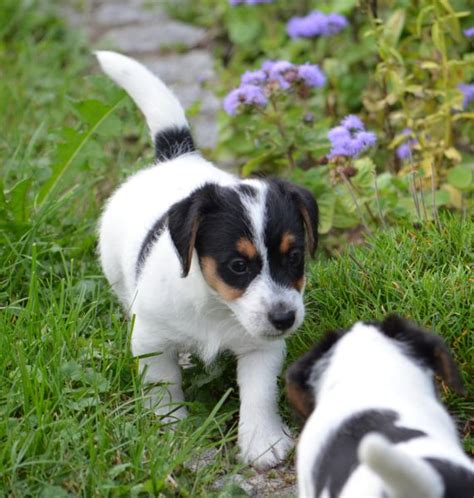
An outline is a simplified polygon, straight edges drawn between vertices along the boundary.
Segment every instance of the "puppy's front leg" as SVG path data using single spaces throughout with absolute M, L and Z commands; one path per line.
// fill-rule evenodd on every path
M 150 337 L 145 326 L 137 318 L 132 337 L 132 352 L 134 356 L 152 355 L 139 359 L 139 369 L 143 376 L 144 384 L 158 384 L 146 390 L 146 404 L 158 415 L 163 417 L 164 422 L 174 422 L 187 416 L 187 409 L 181 405 L 184 399 L 181 383 L 182 379 L 177 352 L 168 345 L 160 344 L 156 341 L 157 331 L 154 331 L 152 343 L 149 341 Z
M 238 361 L 238 380 L 240 391 L 240 414 L 238 439 L 241 452 L 241 458 L 246 462 L 251 463 L 258 468 L 267 468 L 276 465 L 282 461 L 294 443 L 287 427 L 282 422 L 277 410 L 277 377 L 280 371 L 286 352 L 285 341 L 277 341 L 268 344 L 265 349 L 255 351 L 239 356 Z

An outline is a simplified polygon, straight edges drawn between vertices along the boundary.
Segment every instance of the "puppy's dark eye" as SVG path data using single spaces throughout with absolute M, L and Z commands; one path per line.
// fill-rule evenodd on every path
M 302 261 L 303 257 L 303 252 L 299 249 L 293 249 L 289 252 L 288 257 L 288 262 L 290 266 L 296 267 L 300 265 Z
M 229 264 L 229 268 L 235 273 L 239 275 L 245 274 L 248 270 L 248 263 L 245 259 L 241 258 L 234 258 Z

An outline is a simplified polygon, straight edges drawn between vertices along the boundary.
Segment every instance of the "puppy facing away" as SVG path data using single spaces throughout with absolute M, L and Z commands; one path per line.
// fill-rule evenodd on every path
M 112 195 L 105 208 L 100 224 L 99 252 L 104 273 L 125 309 L 135 318 L 131 344 L 133 354 L 141 357 L 139 361 L 145 382 L 156 385 L 151 389 L 150 402 L 156 413 L 168 420 L 185 417 L 178 353 L 182 351 L 196 352 L 206 363 L 212 361 L 219 352 L 225 350 L 233 352 L 238 360 L 237 375 L 241 401 L 238 440 L 242 459 L 261 468 L 275 465 L 283 459 L 292 445 L 292 440 L 277 411 L 277 379 L 286 352 L 284 338 L 300 326 L 304 317 L 303 292 L 305 284 L 304 271 L 305 247 L 312 256 L 317 246 L 318 208 L 310 192 L 280 179 L 242 179 L 216 168 L 196 151 L 183 109 L 171 91 L 155 76 L 137 61 L 113 52 L 101 51 L 96 54 L 101 67 L 111 79 L 128 92 L 146 118 L 156 150 L 156 163 L 132 176 Z
M 300 498 L 470 498 L 474 495 L 474 465 L 463 451 L 452 419 L 437 397 L 433 374 L 439 374 L 446 383 L 458 391 L 462 391 L 461 377 L 448 350 L 440 337 L 419 329 L 413 324 L 393 314 L 380 323 L 357 322 L 348 332 L 330 332 L 311 350 L 294 363 L 287 371 L 287 393 L 295 408 L 307 419 L 297 449 L 297 472 Z

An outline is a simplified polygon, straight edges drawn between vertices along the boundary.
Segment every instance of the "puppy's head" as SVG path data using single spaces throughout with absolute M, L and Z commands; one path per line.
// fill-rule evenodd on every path
M 305 189 L 280 180 L 249 180 L 232 187 L 224 187 L 213 184 L 207 184 L 193 192 L 190 196 L 171 207 L 168 218 L 168 227 L 181 262 L 183 278 L 188 275 L 195 249 L 202 273 L 207 283 L 222 301 L 232 310 L 236 317 L 250 335 L 261 338 L 278 338 L 293 331 L 303 322 L 304 310 L 302 295 L 304 282 L 305 251 L 314 256 L 317 244 L 318 208 L 313 196 Z
M 321 379 L 325 373 L 338 344 L 345 345 L 347 340 L 357 340 L 359 348 L 363 350 L 366 345 L 373 342 L 373 336 L 364 332 L 379 333 L 382 338 L 397 345 L 400 353 L 409 357 L 416 364 L 430 375 L 435 374 L 439 375 L 446 384 L 459 393 L 463 393 L 462 380 L 458 369 L 446 345 L 440 336 L 423 330 L 414 324 L 396 315 L 390 315 L 382 322 L 359 322 L 347 331 L 328 332 L 312 349 L 302 356 L 288 368 L 286 375 L 286 388 L 288 398 L 299 414 L 305 419 L 311 414 L 317 402 L 318 388 Z M 355 342 L 350 342 L 349 347 L 343 354 L 356 354 Z M 360 361 L 370 362 L 372 358 L 368 355 Z M 343 363 L 347 364 L 352 359 L 345 356 Z M 352 372 L 349 367 L 348 376 Z M 383 376 L 383 371 L 378 374 Z

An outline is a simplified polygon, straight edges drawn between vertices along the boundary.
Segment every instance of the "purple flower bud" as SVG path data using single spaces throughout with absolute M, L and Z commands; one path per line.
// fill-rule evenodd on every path
M 254 71 L 246 71 L 241 77 L 241 84 L 249 84 L 258 85 L 264 83 L 267 79 L 267 74 L 262 70 L 258 70 Z
M 348 25 L 347 21 L 345 17 L 334 13 L 326 15 L 318 11 L 314 11 L 303 17 L 293 17 L 287 24 L 287 32 L 291 38 L 298 38 L 303 37 L 310 38 L 318 36 L 329 36 L 337 33 Z
M 245 4 L 250 5 L 263 4 L 268 3 L 266 4 L 272 3 L 273 0 L 229 0 L 229 5 L 234 6 Z
M 324 86 L 326 81 L 326 77 L 320 69 L 318 65 L 307 64 L 303 64 L 298 67 L 298 77 L 303 81 L 306 86 L 311 87 L 320 87 Z
M 373 146 L 374 146 L 377 140 L 375 133 L 371 132 L 364 131 L 360 131 L 355 135 L 355 139 L 360 143 L 362 149 L 360 150 L 364 150 Z
M 470 38 L 474 37 L 474 26 L 468 28 L 463 31 L 464 35 L 468 38 Z
M 463 83 L 458 85 L 458 89 L 463 93 L 464 97 L 463 103 L 463 107 L 465 110 L 474 99 L 474 83 L 472 84 L 465 84 Z
M 399 145 L 396 150 L 396 155 L 400 160 L 404 161 L 412 157 L 412 150 L 419 142 L 414 138 L 409 138 L 405 142 Z M 410 128 L 406 128 L 401 132 L 403 136 L 410 137 L 414 134 Z
M 336 34 L 349 25 L 348 24 L 347 20 L 344 16 L 334 13 L 330 13 L 327 17 L 326 31 L 325 36 L 332 35 Z
M 262 69 L 268 71 L 268 79 L 271 81 L 276 81 L 282 89 L 287 89 L 290 87 L 290 83 L 295 79 L 292 73 L 296 73 L 296 67 L 288 61 L 268 61 L 262 65 Z
M 375 145 L 377 138 L 375 133 L 365 131 L 362 121 L 357 117 L 353 115 L 349 115 L 341 121 L 341 125 L 335 127 L 328 132 L 328 137 L 331 143 L 332 148 L 328 157 L 332 158 L 337 156 L 356 157 L 362 152 Z
M 364 130 L 364 126 L 361 120 L 357 116 L 353 115 L 348 115 L 341 122 L 342 126 L 348 130 L 357 130 L 361 131 Z
M 255 85 L 246 84 L 248 85 L 242 85 L 238 88 L 231 91 L 225 98 L 223 102 L 223 106 L 226 113 L 230 115 L 235 115 L 240 105 L 255 105 L 263 107 L 267 105 L 268 101 L 262 89 Z

